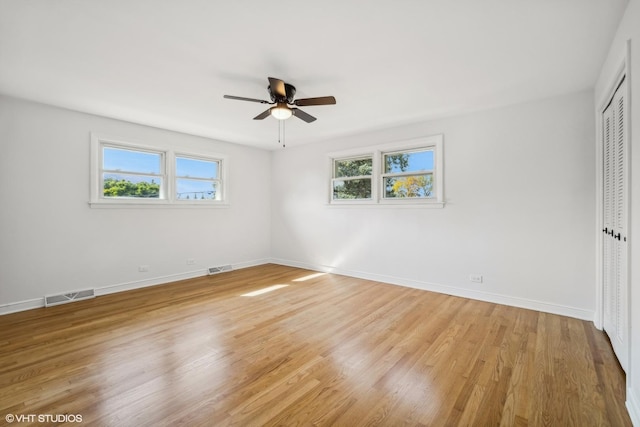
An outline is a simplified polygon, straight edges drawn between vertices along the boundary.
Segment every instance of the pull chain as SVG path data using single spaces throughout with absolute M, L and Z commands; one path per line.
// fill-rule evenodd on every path
M 282 145 L 283 148 L 285 148 L 285 120 L 278 120 L 279 124 L 279 128 L 278 143 Z

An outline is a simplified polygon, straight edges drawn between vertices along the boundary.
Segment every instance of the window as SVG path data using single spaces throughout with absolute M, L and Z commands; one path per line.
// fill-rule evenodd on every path
M 332 173 L 330 203 L 338 205 L 368 204 L 393 205 L 418 205 L 440 207 L 444 206 L 443 189 L 443 135 L 437 135 L 414 140 L 330 154 Z
M 149 206 L 158 205 L 191 206 L 224 205 L 225 200 L 224 181 L 224 156 L 205 153 L 176 153 L 172 150 L 146 146 L 92 135 L 92 166 L 91 205 Z
M 372 198 L 372 181 L 373 159 L 370 155 L 369 157 L 346 159 L 334 159 L 332 186 L 333 190 L 333 200 L 348 199 L 364 200 Z
M 220 161 L 180 156 L 176 156 L 176 200 L 220 200 L 221 196 L 219 175 Z
M 103 144 L 102 151 L 101 185 L 103 198 L 151 198 L 158 199 L 162 196 L 165 181 L 164 174 L 164 153 L 127 149 Z
M 428 148 L 409 151 L 404 151 L 388 153 L 383 153 L 383 159 L 384 171 L 382 175 L 384 192 L 383 193 L 383 198 L 421 198 L 425 199 L 434 197 L 433 187 L 434 155 L 433 148 Z

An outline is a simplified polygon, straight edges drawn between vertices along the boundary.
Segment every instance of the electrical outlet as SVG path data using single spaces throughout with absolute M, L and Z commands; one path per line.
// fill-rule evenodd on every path
M 477 283 L 483 283 L 483 276 L 478 274 L 470 274 L 469 276 L 469 280 L 472 282 Z
M 195 265 L 196 263 L 195 259 L 191 258 L 190 258 L 186 260 L 186 264 L 189 265 Z
M 139 265 L 138 270 L 140 272 L 148 272 L 149 270 L 149 265 Z

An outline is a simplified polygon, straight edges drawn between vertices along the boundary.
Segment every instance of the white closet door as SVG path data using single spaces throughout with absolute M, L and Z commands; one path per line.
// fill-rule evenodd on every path
M 604 330 L 608 333 L 615 330 L 614 315 L 615 308 L 614 305 L 615 298 L 614 294 L 613 269 L 612 259 L 613 243 L 610 237 L 613 233 L 613 197 L 614 193 L 613 188 L 613 144 L 611 143 L 613 130 L 613 109 L 610 105 L 605 111 L 603 115 L 603 219 L 604 226 L 603 251 L 603 288 Z
M 603 220 L 604 224 L 603 257 L 604 328 L 610 339 L 615 353 L 623 369 L 627 369 L 628 357 L 627 304 L 628 300 L 627 279 L 627 173 L 626 128 L 627 124 L 626 83 L 624 79 L 614 95 L 612 101 L 603 114 Z

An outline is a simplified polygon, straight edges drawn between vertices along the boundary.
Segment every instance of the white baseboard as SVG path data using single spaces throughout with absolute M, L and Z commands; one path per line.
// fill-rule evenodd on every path
M 363 272 L 288 260 L 273 258 L 271 262 L 277 264 L 337 274 L 396 285 L 436 292 L 450 295 L 522 308 L 576 318 L 583 320 L 593 321 L 595 315 L 593 311 L 541 301 L 492 293 L 459 288 L 452 286 L 397 277 Z
M 115 293 L 137 289 L 146 287 L 159 285 L 168 283 L 202 276 L 206 275 L 206 270 L 199 270 L 195 271 L 187 272 L 163 276 L 155 277 L 147 279 L 136 281 L 127 282 L 105 286 L 99 288 L 95 288 L 95 293 L 96 297 Z
M 627 388 L 627 395 L 626 406 L 632 422 L 633 427 L 640 427 L 640 397 L 633 388 Z
M 207 269 L 197 270 L 150 278 L 144 280 L 134 281 L 116 284 L 95 288 L 95 293 L 96 297 L 109 294 L 168 283 L 207 275 Z M 2 315 L 39 308 L 45 307 L 44 297 L 34 299 L 0 305 L 0 315 Z M 269 263 L 270 259 L 258 259 L 260 260 L 247 261 L 234 264 L 231 264 L 233 270 L 241 269 L 264 264 Z
M 4 315 L 38 308 L 44 307 L 45 305 L 44 297 L 34 299 L 0 305 L 0 315 Z

